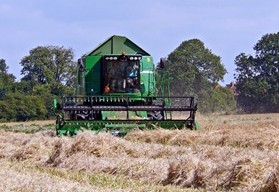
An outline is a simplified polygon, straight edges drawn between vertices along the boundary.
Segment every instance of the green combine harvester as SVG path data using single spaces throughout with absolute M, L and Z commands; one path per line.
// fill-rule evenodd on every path
M 159 65 L 162 83 L 156 89 L 155 72 L 155 68 L 152 57 L 144 50 L 127 38 L 122 36 L 112 36 L 96 48 L 78 60 L 77 69 L 77 84 L 75 96 L 63 97 L 61 107 L 62 113 L 57 115 L 56 126 L 57 135 L 73 135 L 85 130 L 91 130 L 95 132 L 110 132 L 115 135 L 121 136 L 134 129 L 145 129 L 157 127 L 172 129 L 176 128 L 180 129 L 185 128 L 196 129 L 195 118 L 195 114 L 197 107 L 193 97 L 170 97 L 169 80 L 169 73 L 163 69 L 164 64 L 162 60 Z M 57 110 L 57 105 L 55 100 L 55 107 Z M 161 92 L 157 92 L 160 88 Z

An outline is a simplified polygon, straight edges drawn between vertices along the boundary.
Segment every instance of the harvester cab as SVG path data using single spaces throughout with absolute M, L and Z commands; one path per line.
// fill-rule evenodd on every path
M 124 51 L 123 53 L 122 51 L 122 55 L 106 55 L 102 58 L 103 62 L 103 71 L 102 69 L 103 83 L 104 83 L 102 87 L 104 90 L 103 89 L 103 94 L 107 94 L 108 95 L 111 93 L 133 93 L 140 92 L 140 65 L 141 55 L 133 55 L 127 56 Z
M 195 129 L 195 114 L 197 107 L 193 97 L 176 97 L 170 96 L 169 83 L 169 73 L 162 73 L 161 84 L 155 82 L 155 68 L 152 56 L 126 37 L 120 36 L 112 36 L 107 40 L 96 48 L 78 60 L 77 73 L 77 83 L 75 96 L 71 97 L 66 96 L 62 98 L 62 113 L 57 115 L 56 128 L 57 135 L 74 135 L 83 130 L 91 130 L 97 132 L 109 131 L 116 135 L 124 135 L 129 131 L 137 128 L 141 129 L 159 127 L 171 129 L 174 128 L 188 128 Z M 163 90 L 164 95 L 158 95 L 158 91 L 157 87 Z M 164 69 L 164 63 L 161 59 L 159 68 Z

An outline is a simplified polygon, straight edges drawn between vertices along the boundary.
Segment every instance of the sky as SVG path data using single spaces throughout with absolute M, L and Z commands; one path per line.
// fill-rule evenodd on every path
M 158 63 L 161 57 L 166 57 L 184 41 L 196 38 L 201 40 L 212 53 L 221 57 L 222 62 L 228 72 L 221 84 L 229 83 L 234 80 L 235 67 L 234 58 L 241 53 L 254 54 L 253 46 L 266 34 L 279 32 L 279 0 L 273 0 L 184 0 L 77 0 L 0 0 L 0 59 L 5 59 L 11 73 L 19 80 L 21 67 L 20 61 L 23 57 L 28 55 L 30 50 L 38 46 L 62 46 L 73 49 L 76 59 L 93 49 L 112 35 L 126 36 L 153 56 L 154 62 Z

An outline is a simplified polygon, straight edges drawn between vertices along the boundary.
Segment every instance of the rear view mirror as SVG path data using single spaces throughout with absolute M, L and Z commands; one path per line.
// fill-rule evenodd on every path
M 83 59 L 78 59 L 78 61 L 79 71 L 82 72 L 84 71 L 84 64 L 82 60 Z

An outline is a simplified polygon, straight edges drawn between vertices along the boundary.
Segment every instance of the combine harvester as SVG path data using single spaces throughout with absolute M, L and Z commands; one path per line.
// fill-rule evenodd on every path
M 96 48 L 78 60 L 77 73 L 77 82 L 76 95 L 69 97 L 63 97 L 61 107 L 62 113 L 57 115 L 56 126 L 57 135 L 74 135 L 83 130 L 91 130 L 97 132 L 108 131 L 115 135 L 121 136 L 134 129 L 145 129 L 159 127 L 169 129 L 180 129 L 185 128 L 196 129 L 195 122 L 195 114 L 197 107 L 193 97 L 171 97 L 169 87 L 169 73 L 163 70 L 164 63 L 161 59 L 159 69 L 161 76 L 161 83 L 158 87 L 161 91 L 160 96 L 156 88 L 155 73 L 155 68 L 152 57 L 145 51 L 126 37 L 120 36 L 112 36 L 107 40 Z M 57 109 L 56 101 L 55 108 Z

